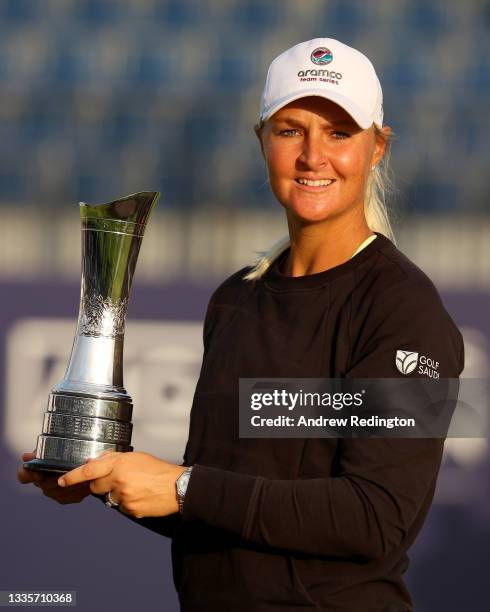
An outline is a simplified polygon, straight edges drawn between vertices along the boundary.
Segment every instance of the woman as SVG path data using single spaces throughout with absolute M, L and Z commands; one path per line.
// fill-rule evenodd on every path
M 92 492 L 136 521 L 172 539 L 174 579 L 183 610 L 253 611 L 310 609 L 353 612 L 400 612 L 414 609 L 402 577 L 408 565 L 407 550 L 419 532 L 431 504 L 443 448 L 443 439 L 337 438 L 254 439 L 238 437 L 238 378 L 404 378 L 408 371 L 396 356 L 429 355 L 439 377 L 458 377 L 463 368 L 464 349 L 461 335 L 446 311 L 431 280 L 395 247 L 382 199 L 383 165 L 391 132 L 383 123 L 381 86 L 369 60 L 359 52 L 335 40 L 322 38 L 301 43 L 281 54 L 270 66 L 261 103 L 260 119 L 256 131 L 267 166 L 272 191 L 286 212 L 289 236 L 272 247 L 257 263 L 233 274 L 211 295 L 204 326 L 204 357 L 191 412 L 189 437 L 181 467 L 143 453 L 108 453 L 68 473 L 59 480 L 19 471 L 20 482 L 35 482 L 48 495 L 63 503 L 76 502 Z

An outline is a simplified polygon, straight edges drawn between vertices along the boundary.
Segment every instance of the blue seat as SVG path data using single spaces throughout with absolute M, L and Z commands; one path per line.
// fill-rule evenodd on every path
M 212 81 L 217 87 L 232 88 L 234 92 L 241 90 L 252 84 L 255 76 L 251 65 L 251 61 L 244 48 L 243 54 L 236 56 L 221 54 L 217 57 L 213 64 L 210 74 Z
M 479 55 L 473 59 L 471 66 L 468 67 L 468 76 L 466 80 L 468 85 L 475 94 L 488 96 L 490 92 L 490 58 L 486 55 Z
M 446 2 L 442 2 L 422 0 L 412 0 L 406 4 L 405 10 L 405 14 L 401 16 L 402 22 L 415 33 L 419 35 L 425 34 L 434 35 L 439 31 L 447 27 L 450 19 L 447 7 Z
M 235 29 L 246 30 L 250 33 L 250 36 L 255 36 L 258 32 L 277 27 L 284 21 L 284 3 L 280 2 L 259 0 L 242 0 L 234 4 L 230 2 L 230 11 L 229 16 Z
M 398 90 L 403 89 L 412 92 L 420 87 L 421 83 L 421 74 L 416 63 L 409 61 L 405 62 L 393 63 L 387 66 L 384 71 L 383 78 L 383 85 L 386 90 L 390 88 Z
M 167 0 L 164 2 L 156 0 L 151 15 L 153 19 L 162 23 L 162 25 L 167 25 L 172 28 L 176 26 L 184 26 L 198 23 L 201 24 L 205 18 L 203 11 L 202 3 L 191 0 Z
M 121 190 L 118 179 L 117 173 L 114 168 L 102 165 L 102 167 L 96 167 L 90 166 L 86 168 L 79 168 L 74 180 L 74 192 L 77 201 L 84 201 L 90 203 L 95 203 L 108 201 L 119 194 Z
M 87 76 L 87 71 L 84 59 L 73 49 L 60 50 L 60 54 L 55 57 L 52 65 L 48 71 L 48 77 L 56 84 L 61 84 L 69 86 L 79 83 L 85 80 Z
M 134 53 L 135 57 L 134 66 L 127 74 L 128 78 L 147 85 L 153 85 L 156 87 L 162 87 L 165 83 L 171 79 L 173 66 L 171 58 L 160 49 L 143 46 L 144 47 L 134 49 Z
M 400 89 L 405 90 L 411 96 L 416 95 L 418 90 L 424 86 L 429 88 L 433 85 L 434 75 L 430 75 L 430 69 L 427 64 L 430 60 L 425 53 L 418 49 L 415 40 L 406 32 L 402 32 L 399 37 L 397 46 L 393 49 L 392 54 L 383 68 L 382 77 L 382 84 L 385 91 L 392 89 L 398 93 Z
M 28 194 L 27 190 L 28 186 L 28 181 L 26 181 L 26 177 L 19 171 L 12 168 L 10 169 L 2 168 L 0 171 L 0 201 L 21 202 L 28 199 Z
M 122 17 L 122 11 L 127 3 L 116 0 L 84 0 L 81 2 L 75 2 L 73 15 L 74 19 L 83 25 L 87 25 L 95 28 L 103 27 L 107 24 L 113 24 L 118 18 Z
M 435 178 L 433 174 L 423 173 L 415 177 L 414 182 L 406 188 L 406 194 L 410 213 L 415 212 L 424 214 L 431 213 L 447 213 L 454 212 L 463 204 L 462 190 L 461 186 L 453 183 L 449 183 L 445 184 Z
M 334 38 L 339 38 L 343 40 L 338 34 L 339 28 L 352 34 L 361 28 L 365 28 L 369 24 L 371 12 L 368 2 L 361 2 L 358 0 L 338 0 L 335 2 L 329 2 L 326 11 L 321 11 L 319 15 L 319 20 L 323 19 L 325 24 L 328 28 L 329 32 L 335 33 Z
M 36 21 L 43 13 L 43 3 L 36 0 L 4 0 L 0 4 L 0 20 L 3 22 L 12 22 L 8 25 L 12 26 L 17 22 L 19 23 Z

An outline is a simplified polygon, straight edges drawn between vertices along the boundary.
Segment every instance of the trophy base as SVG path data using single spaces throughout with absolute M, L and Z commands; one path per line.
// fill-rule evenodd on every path
M 68 464 L 65 462 L 53 460 L 37 459 L 33 459 L 23 463 L 24 469 L 31 471 L 43 471 L 55 473 L 65 473 L 72 470 L 79 466 L 79 464 Z
M 71 470 L 84 464 L 88 458 L 95 458 L 103 452 L 109 450 L 120 452 L 129 452 L 133 451 L 133 447 L 129 445 L 102 443 L 97 441 L 76 439 L 46 435 L 41 434 L 38 438 L 35 458 L 23 464 L 26 469 L 31 470 L 57 472 L 66 472 Z

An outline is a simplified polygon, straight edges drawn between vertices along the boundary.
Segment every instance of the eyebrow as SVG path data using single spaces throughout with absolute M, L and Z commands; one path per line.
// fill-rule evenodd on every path
M 275 121 L 278 123 L 285 123 L 292 126 L 297 127 L 303 127 L 303 123 L 291 117 L 285 116 L 286 117 L 277 118 Z M 339 121 L 327 122 L 326 126 L 331 127 L 348 126 L 352 127 L 356 123 L 352 120 L 341 120 Z

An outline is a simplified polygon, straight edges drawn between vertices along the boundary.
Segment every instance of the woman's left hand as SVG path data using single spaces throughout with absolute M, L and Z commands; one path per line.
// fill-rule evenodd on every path
M 132 452 L 124 453 L 112 451 L 107 451 L 95 459 L 88 459 L 86 463 L 64 474 L 58 481 L 59 486 L 69 486 L 88 481 L 92 493 L 101 495 L 110 491 L 112 499 L 119 504 L 119 509 L 123 512 L 136 518 L 163 516 L 178 512 L 179 508 L 176 495 L 176 480 L 185 470 L 185 466 L 172 464 L 144 452 Z

